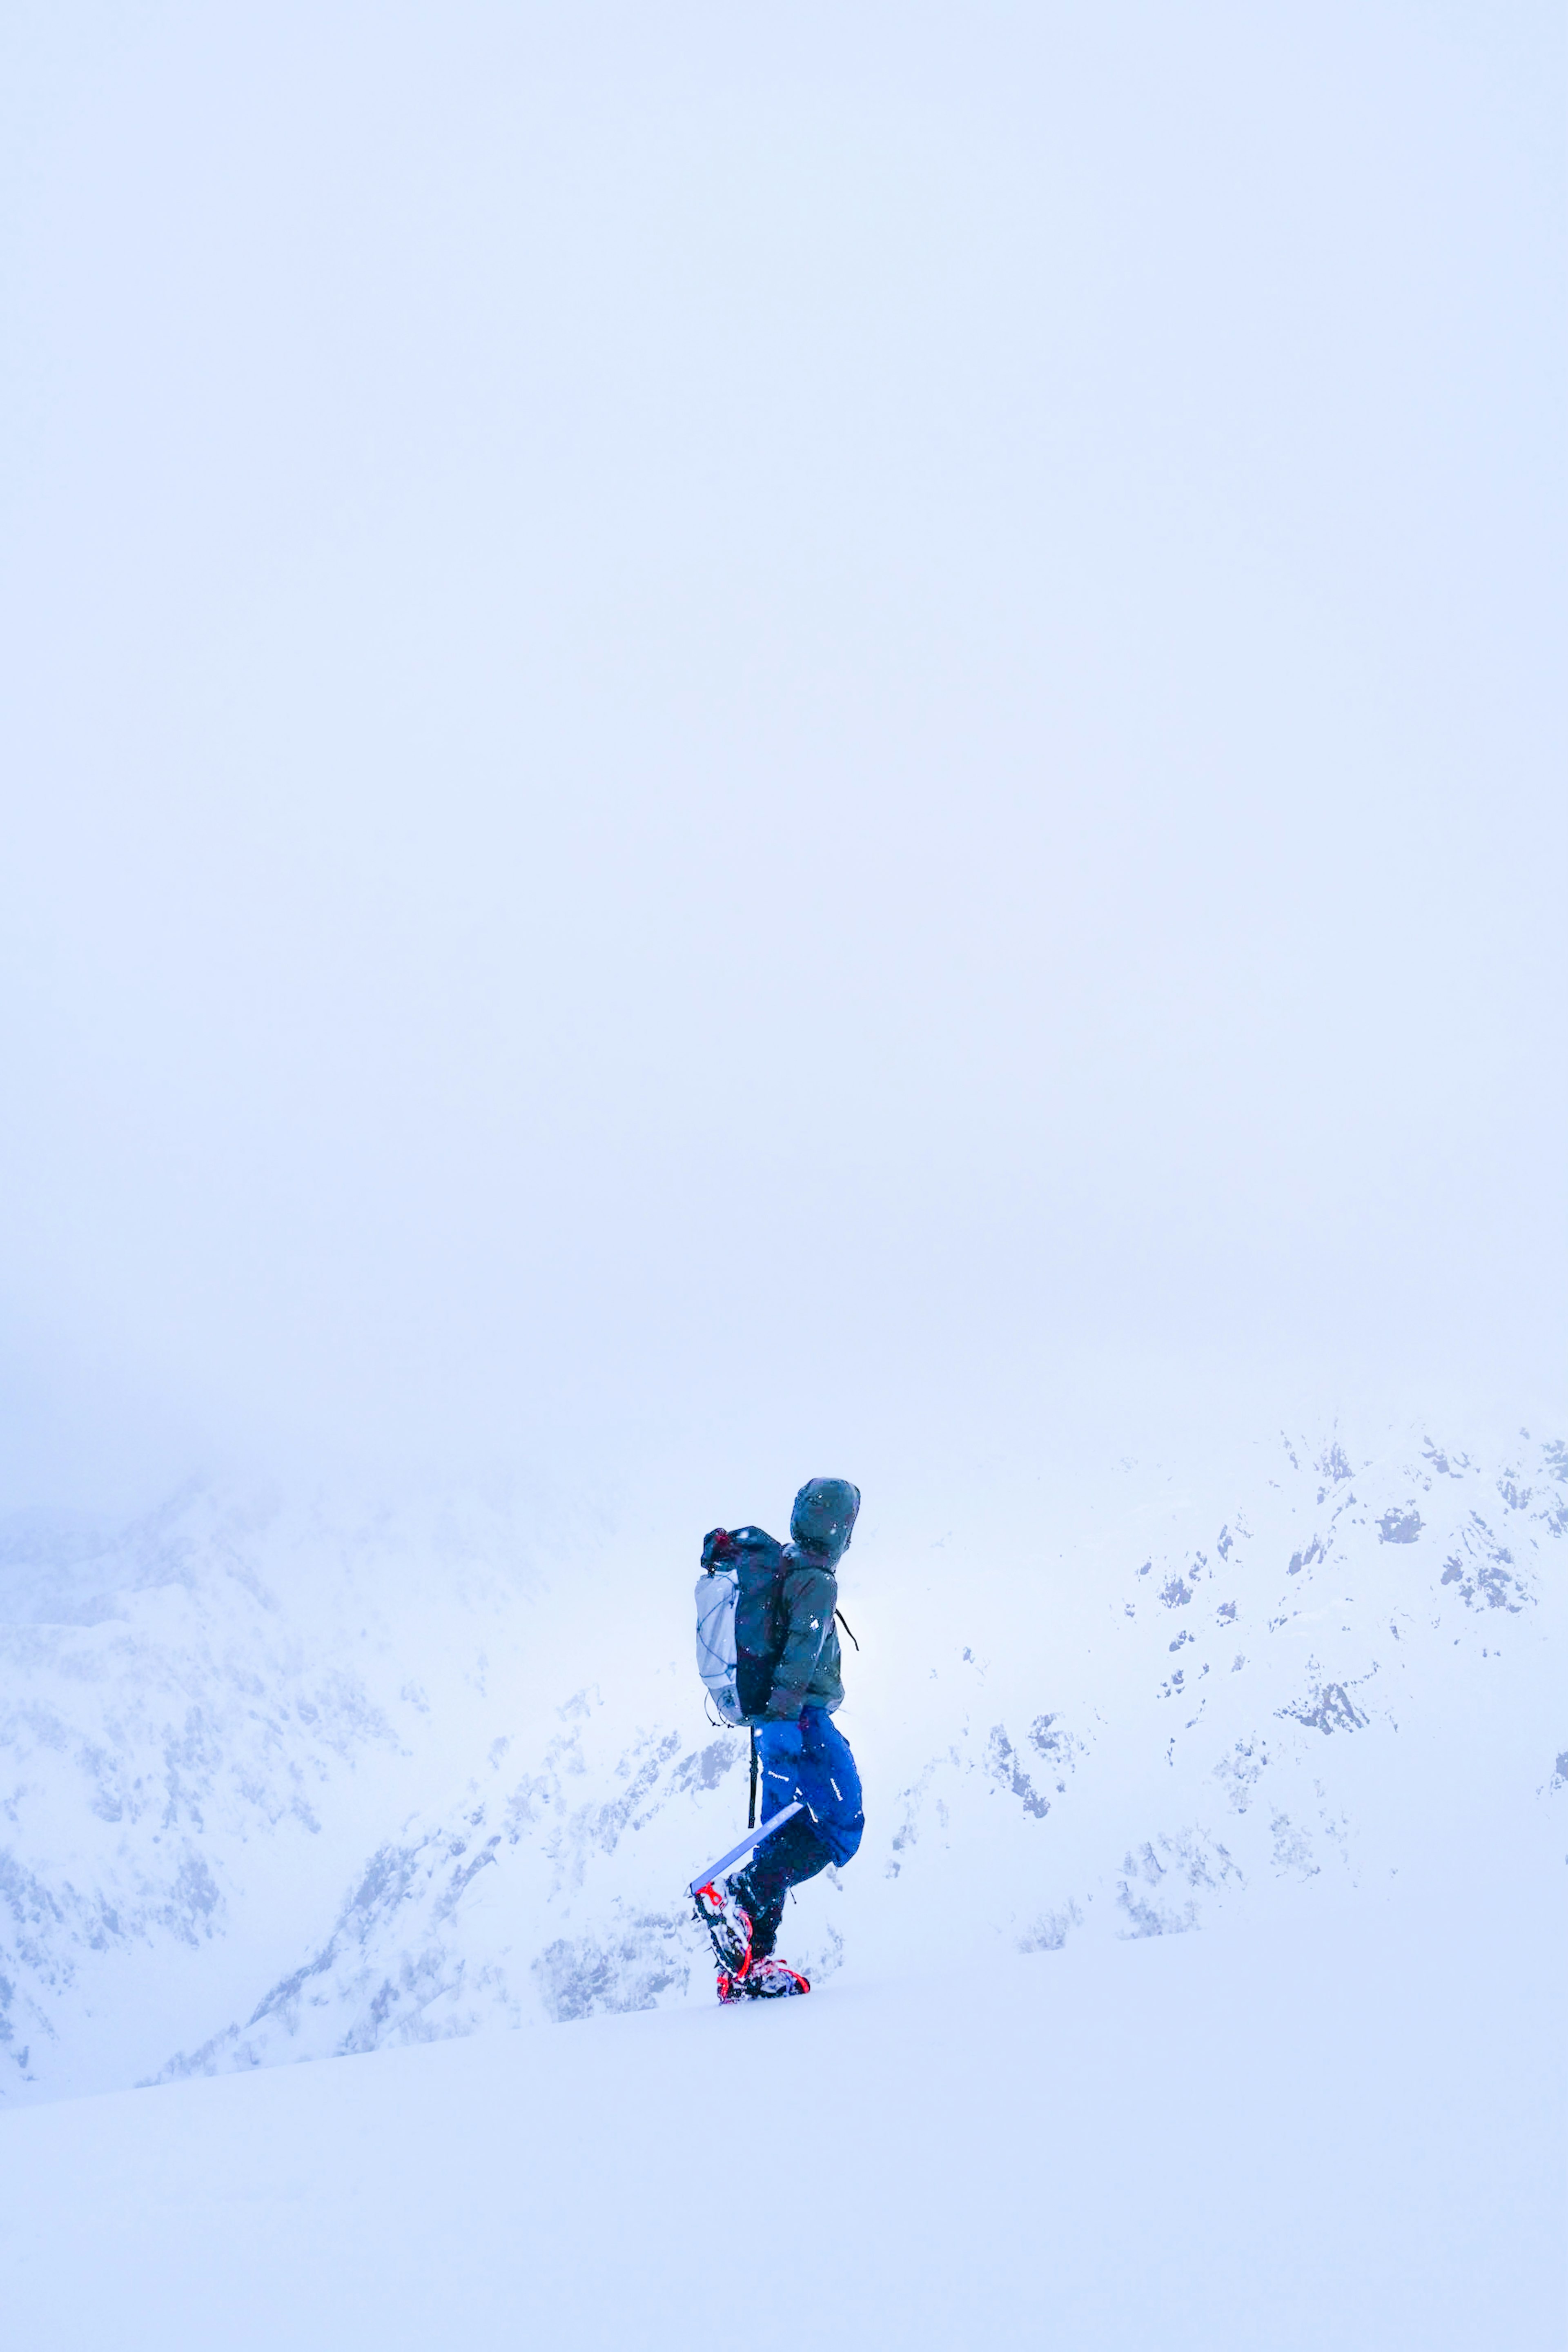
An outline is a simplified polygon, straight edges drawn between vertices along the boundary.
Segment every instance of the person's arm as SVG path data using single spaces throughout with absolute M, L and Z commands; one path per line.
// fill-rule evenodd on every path
M 788 1633 L 774 1674 L 767 1714 L 771 1719 L 794 1722 L 799 1719 L 821 1651 L 832 1624 L 837 1598 L 837 1581 L 830 1572 L 816 1567 L 793 1570 L 784 1580 L 784 1597 L 789 1614 Z

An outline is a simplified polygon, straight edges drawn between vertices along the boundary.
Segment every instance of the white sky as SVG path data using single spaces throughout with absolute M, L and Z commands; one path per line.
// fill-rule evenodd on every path
M 1546 5 L 850 5 L 50 4 L 5 16 L 1 681 L 6 744 L 0 925 L 2 1500 L 83 1501 L 213 1451 L 440 1463 L 532 1451 L 561 1466 L 773 1430 L 853 1475 L 874 1419 L 931 1433 L 1100 1381 L 1188 1381 L 1219 1363 L 1263 1397 L 1301 1383 L 1561 1398 L 1565 1279 L 1561 20 Z

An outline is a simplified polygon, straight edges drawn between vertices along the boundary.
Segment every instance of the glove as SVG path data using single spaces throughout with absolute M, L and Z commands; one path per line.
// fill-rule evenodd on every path
M 773 1773 L 779 1766 L 798 1763 L 804 1753 L 804 1732 L 798 1721 L 768 1722 L 765 1727 L 764 1752 L 768 1770 Z

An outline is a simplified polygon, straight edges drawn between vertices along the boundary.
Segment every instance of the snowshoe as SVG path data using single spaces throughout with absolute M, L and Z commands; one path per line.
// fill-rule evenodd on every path
M 807 1978 L 773 1955 L 754 1958 L 742 1980 L 745 1997 L 755 1999 L 781 1998 L 808 1993 L 811 1988 Z
M 743 1972 L 735 1973 L 720 1969 L 717 1988 L 720 2002 L 727 2004 L 748 2000 L 784 1998 L 810 1992 L 809 1979 L 772 1955 L 756 1957 Z
M 749 1913 L 731 1892 L 727 1884 L 715 1878 L 695 1890 L 693 1900 L 697 1915 L 709 1934 L 721 1980 L 744 1979 L 752 1964 L 752 1923 Z

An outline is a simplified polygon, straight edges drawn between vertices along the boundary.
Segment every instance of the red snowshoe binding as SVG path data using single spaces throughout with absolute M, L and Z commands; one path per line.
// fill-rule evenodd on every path
M 747 1971 L 728 1998 L 770 1999 L 794 1996 L 809 1992 L 811 1984 L 806 1977 L 773 1955 L 754 1957 Z
M 697 1915 L 709 1934 L 721 1979 L 743 1978 L 752 1963 L 752 1925 L 749 1913 L 731 1893 L 726 1882 L 715 1879 L 697 1890 L 694 1899 Z
M 715 1880 L 697 1890 L 694 1899 L 697 1914 L 710 1935 L 718 1968 L 717 1992 L 721 2004 L 743 2000 L 787 1997 L 810 1991 L 809 1979 L 772 1955 L 752 1957 L 752 1920 L 725 1882 Z

